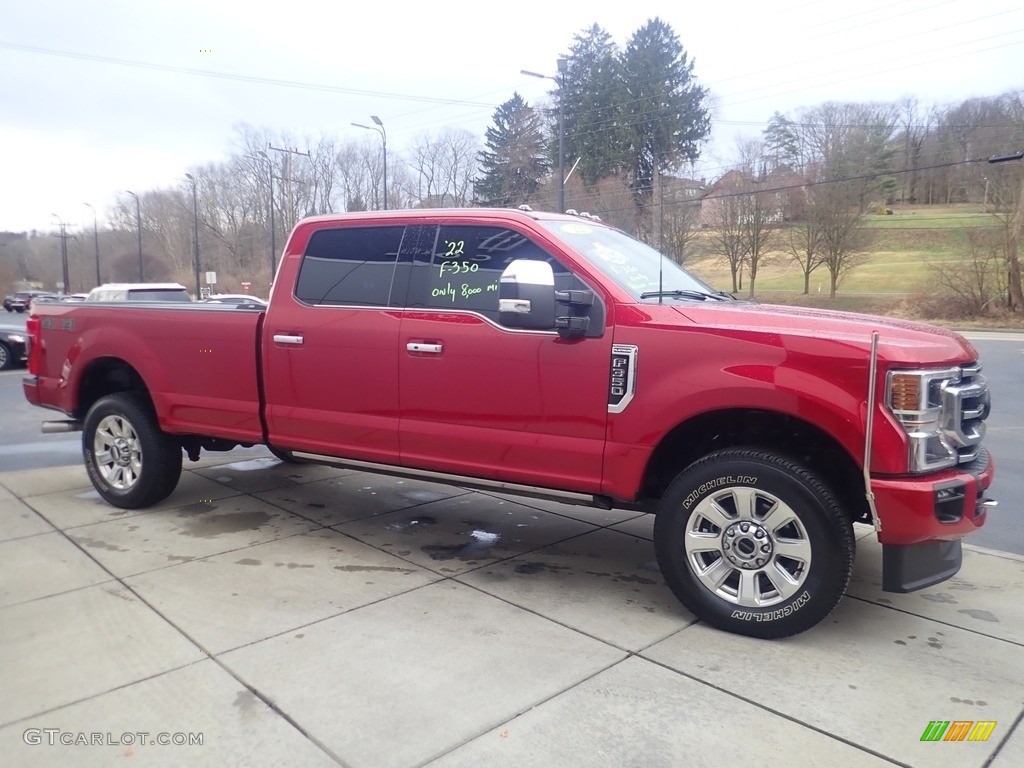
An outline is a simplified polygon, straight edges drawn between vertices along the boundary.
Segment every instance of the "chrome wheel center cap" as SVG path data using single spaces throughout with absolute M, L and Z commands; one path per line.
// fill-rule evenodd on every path
M 722 536 L 722 550 L 727 560 L 738 568 L 748 570 L 761 568 L 770 561 L 774 549 L 768 529 L 754 521 L 745 520 L 732 523 L 725 530 Z
M 130 463 L 131 455 L 131 448 L 129 442 L 124 438 L 117 438 L 111 446 L 110 451 L 113 461 L 120 466 L 126 466 Z

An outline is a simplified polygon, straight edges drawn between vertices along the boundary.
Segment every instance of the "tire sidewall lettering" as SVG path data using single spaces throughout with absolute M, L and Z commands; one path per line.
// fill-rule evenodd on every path
M 699 485 L 684 498 L 682 502 L 683 509 L 688 511 L 698 502 L 702 500 L 711 493 L 725 487 L 740 486 L 756 487 L 760 482 L 758 477 L 754 475 L 725 475 L 705 481 Z
M 787 617 L 796 612 L 813 598 L 809 590 L 805 590 L 788 604 L 780 608 L 772 608 L 761 611 L 755 611 L 738 609 L 731 612 L 731 618 L 744 621 L 754 621 L 759 622 L 772 621 Z

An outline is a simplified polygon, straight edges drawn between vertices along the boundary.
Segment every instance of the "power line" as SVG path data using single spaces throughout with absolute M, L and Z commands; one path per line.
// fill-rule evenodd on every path
M 492 107 L 496 105 L 464 100 L 349 88 L 332 85 L 279 79 L 250 75 L 237 74 L 185 67 L 181 67 L 140 61 L 29 46 L 0 41 L 0 48 L 50 56 L 97 62 L 150 70 L 275 86 L 399 100 L 459 106 L 484 107 Z

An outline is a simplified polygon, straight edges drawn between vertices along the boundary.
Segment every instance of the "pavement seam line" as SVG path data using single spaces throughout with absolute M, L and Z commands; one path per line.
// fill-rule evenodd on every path
M 246 689 L 251 692 L 271 710 L 292 726 L 298 732 L 320 749 L 328 756 L 344 768 L 348 768 L 348 764 L 341 760 L 334 752 L 299 725 L 297 721 L 281 709 L 271 700 L 228 667 L 215 655 L 208 651 L 187 632 L 173 621 L 128 584 L 118 579 L 122 586 L 134 595 L 137 599 L 193 645 L 211 661 Z
M 519 711 L 513 715 L 494 724 L 486 726 L 474 735 L 446 750 L 438 753 L 421 762 L 414 764 L 413 768 L 422 768 L 430 763 L 450 754 L 480 738 L 489 732 L 512 722 L 536 708 L 543 705 L 623 663 L 636 654 L 628 651 L 625 656 L 586 676 L 572 684 L 557 691 L 537 701 L 526 708 Z
M 143 605 L 159 617 L 168 625 L 177 632 L 226 673 L 244 687 L 249 690 L 271 710 L 277 714 L 328 756 L 344 768 L 348 768 L 347 764 L 324 744 L 307 732 L 289 715 L 230 669 L 217 657 L 205 650 L 203 646 L 140 594 L 130 585 L 117 576 L 88 552 L 83 546 L 67 535 L 64 531 L 59 531 L 67 540 L 112 577 L 119 584 L 136 598 Z M 100 694 L 93 694 L 82 701 L 88 700 Z M 249 494 L 242 494 L 253 499 Z M 141 681 L 133 681 L 130 685 Z M 173 567 L 179 563 L 166 567 Z M 280 537 L 283 539 L 291 537 Z
M 901 768 L 915 768 L 915 766 L 900 761 L 826 730 L 819 726 L 802 721 L 786 713 L 779 711 L 708 681 L 702 679 L 688 672 L 674 668 L 663 662 L 647 657 L 642 652 L 635 655 L 640 658 L 726 695 L 752 705 L 762 710 L 820 734 L 828 738 L 845 744 L 858 750 L 872 755 Z
M 982 765 L 981 768 L 987 768 L 991 765 L 1019 727 L 1024 717 L 1024 710 L 1021 710 L 1010 727 L 997 745 L 993 752 Z
M 1024 647 L 1024 642 L 1009 639 L 988 634 L 979 630 L 960 626 L 945 620 L 922 615 L 896 606 L 879 603 L 872 599 L 844 593 L 843 599 L 857 600 L 877 607 L 891 610 L 921 619 L 934 622 L 948 627 L 1019 647 Z

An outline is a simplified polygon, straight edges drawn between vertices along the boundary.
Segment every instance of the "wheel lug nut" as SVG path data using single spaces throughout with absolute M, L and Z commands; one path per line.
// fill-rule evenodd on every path
M 740 527 L 743 533 L 747 533 L 749 530 L 749 523 L 745 522 L 743 522 Z
M 723 543 L 723 549 L 724 549 L 728 550 L 730 547 L 730 545 L 728 541 L 727 541 Z
M 756 531 L 755 537 L 759 539 L 760 539 L 764 538 L 765 534 L 763 530 L 760 529 Z
M 765 544 L 761 546 L 761 551 L 765 553 L 766 553 L 770 551 L 770 546 L 767 544 Z

